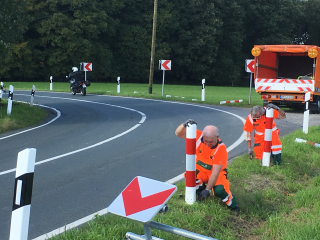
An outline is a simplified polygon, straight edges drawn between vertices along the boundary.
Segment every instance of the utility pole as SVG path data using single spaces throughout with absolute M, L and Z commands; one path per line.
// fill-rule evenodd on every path
M 154 7 L 153 24 L 152 38 L 151 53 L 150 67 L 149 82 L 149 94 L 152 94 L 153 74 L 154 74 L 154 59 L 155 51 L 156 35 L 156 31 L 157 13 L 157 8 L 158 0 L 154 0 Z

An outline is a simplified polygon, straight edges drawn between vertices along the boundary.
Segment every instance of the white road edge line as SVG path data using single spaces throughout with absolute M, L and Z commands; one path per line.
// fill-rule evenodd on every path
M 98 215 L 102 216 L 108 213 L 107 208 L 106 208 L 83 218 L 59 228 L 48 233 L 40 236 L 32 240 L 45 240 L 52 237 L 60 234 L 66 231 L 84 224 L 94 219 L 95 216 Z M 225 111 L 205 106 L 200 106 L 193 104 L 184 103 L 176 102 L 168 102 L 171 103 L 175 103 L 179 104 L 188 105 L 206 108 L 223 112 L 234 116 L 238 118 L 244 123 L 245 119 L 235 114 Z M 245 140 L 245 137 L 243 132 L 242 134 L 238 140 L 231 145 L 227 149 L 228 152 L 232 150 L 236 147 L 243 141 Z M 183 173 L 167 181 L 166 182 L 173 184 L 177 182 L 182 180 L 184 178 Z M 157 101 L 166 102 L 168 101 L 156 100 L 152 99 L 148 99 L 146 100 Z
M 40 161 L 35 163 L 35 165 L 39 165 L 45 163 L 64 157 L 70 155 L 92 148 L 93 148 L 108 142 L 120 137 L 134 130 L 140 126 L 145 120 L 146 119 L 146 115 L 144 113 L 134 109 L 108 104 L 84 100 L 77 100 L 80 101 L 98 104 L 111 106 L 121 108 L 132 111 L 137 112 L 141 115 L 141 118 L 138 124 L 135 125 L 129 129 L 121 133 L 97 143 L 80 149 L 63 154 L 50 158 Z M 0 171 L 0 176 L 3 175 L 16 171 L 16 168 L 8 170 L 1 172 Z M 68 98 L 50 97 L 46 97 L 49 98 L 53 98 L 66 99 Z M 30 129 L 28 130 L 22 132 L 24 132 L 29 131 L 34 129 Z M 69 100 L 73 100 L 77 101 L 76 99 L 71 99 Z M 13 135 L 9 135 L 12 136 L 17 135 L 15 134 Z M 43 97 L 41 96 L 36 96 L 39 97 Z M 24 94 L 19 94 L 22 95 Z
M 13 134 L 9 135 L 5 137 L 0 138 L 0 140 L 1 140 L 17 135 L 33 130 L 37 129 L 38 128 L 43 127 L 49 124 L 50 124 L 55 121 L 61 116 L 61 112 L 58 110 L 52 107 L 50 107 L 45 105 L 37 104 L 33 104 L 41 107 L 42 107 L 51 109 L 57 112 L 57 116 L 55 118 L 48 122 L 42 125 L 29 129 Z M 16 101 L 17 102 L 27 103 L 28 102 Z
M 71 100 L 87 102 L 123 108 L 124 109 L 132 110 L 138 112 L 145 117 L 140 122 L 133 127 L 126 131 L 111 138 L 105 140 L 96 144 L 83 149 L 64 154 L 51 158 L 35 163 L 38 165 L 47 162 L 52 161 L 58 158 L 62 157 L 91 148 L 112 140 L 125 134 L 128 132 L 133 130 L 141 125 L 145 121 L 146 115 L 139 111 L 132 109 L 124 107 L 114 105 L 95 102 L 84 100 L 71 99 L 67 98 L 54 97 L 40 96 L 36 97 L 41 97 L 54 98 Z M 66 231 L 79 226 L 87 222 L 93 220 L 94 216 L 98 215 L 102 216 L 108 213 L 107 208 L 106 208 L 97 212 L 85 217 L 78 220 L 63 227 L 61 227 L 46 234 L 40 236 L 32 240 L 44 240 L 51 237 L 58 235 Z M 201 106 L 193 104 L 177 102 L 171 102 L 160 100 L 148 99 L 144 100 L 158 101 L 162 102 L 180 104 L 193 106 L 205 108 L 214 110 L 226 113 L 234 116 L 240 119 L 244 124 L 245 119 L 235 114 L 222 110 L 205 106 Z M 227 149 L 228 152 L 238 146 L 241 142 L 245 140 L 244 133 L 243 133 L 236 142 L 235 142 L 230 146 Z M 179 181 L 183 179 L 183 174 L 181 174 L 176 177 L 169 180 L 167 182 L 172 184 Z M 16 170 L 13 169 L 6 171 L 6 173 L 11 172 Z M 0 172 L 0 176 L 1 175 L 5 174 L 4 172 Z M 24 95 L 23 93 L 18 95 Z M 118 97 L 117 95 L 112 97 Z

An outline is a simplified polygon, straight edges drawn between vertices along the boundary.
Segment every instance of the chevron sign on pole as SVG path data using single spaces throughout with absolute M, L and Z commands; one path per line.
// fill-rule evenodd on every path
M 253 73 L 254 71 L 254 59 L 247 59 L 246 62 L 245 66 L 246 72 Z
M 171 70 L 171 60 L 160 60 L 161 64 L 160 62 L 161 66 L 160 70 Z
M 177 189 L 178 188 L 174 185 L 139 176 L 137 176 L 128 185 L 109 206 L 107 209 L 110 213 L 142 222 L 147 222 L 151 221 L 154 216 L 161 210 L 164 205 L 172 196 Z
M 92 71 L 92 63 L 80 63 L 80 70 L 83 71 Z

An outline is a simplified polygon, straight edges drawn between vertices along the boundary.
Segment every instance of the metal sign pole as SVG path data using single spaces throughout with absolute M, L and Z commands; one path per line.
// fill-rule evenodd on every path
M 150 226 L 149 226 L 146 224 L 144 224 L 144 230 L 145 236 L 145 240 L 152 240 L 151 230 Z
M 164 85 L 165 71 L 164 69 L 163 71 L 163 76 L 162 89 L 162 97 L 163 95 Z
M 251 95 L 252 81 L 252 74 L 254 73 L 251 73 L 250 76 L 250 84 L 249 97 L 249 104 L 251 104 Z

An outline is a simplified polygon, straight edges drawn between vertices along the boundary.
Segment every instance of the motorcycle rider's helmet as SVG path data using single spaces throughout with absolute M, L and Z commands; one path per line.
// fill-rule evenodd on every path
M 72 71 L 74 72 L 78 71 L 78 68 L 76 67 L 72 67 Z

